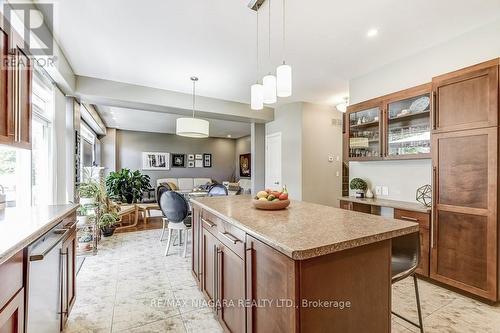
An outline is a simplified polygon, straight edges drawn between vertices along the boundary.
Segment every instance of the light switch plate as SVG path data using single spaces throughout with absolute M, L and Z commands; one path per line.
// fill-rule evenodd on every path
M 387 186 L 383 186 L 382 189 L 382 195 L 387 196 L 389 195 L 389 191 Z
M 339 177 L 340 175 L 339 171 L 336 171 L 336 176 Z
M 376 195 L 380 195 L 382 194 L 382 190 L 381 186 L 376 186 L 375 189 L 375 193 Z

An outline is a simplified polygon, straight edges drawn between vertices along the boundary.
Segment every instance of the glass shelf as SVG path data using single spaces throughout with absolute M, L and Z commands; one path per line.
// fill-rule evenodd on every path
M 349 158 L 359 158 L 380 157 L 380 108 L 376 107 L 370 109 L 349 113 Z
M 405 99 L 388 104 L 388 119 L 387 142 L 387 156 L 407 156 L 423 154 L 430 154 L 430 94 L 423 94 L 421 95 Z

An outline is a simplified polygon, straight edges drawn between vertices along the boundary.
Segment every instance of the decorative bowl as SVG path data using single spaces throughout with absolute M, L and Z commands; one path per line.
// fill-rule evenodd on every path
M 252 201 L 254 206 L 256 209 L 267 210 L 281 210 L 287 208 L 290 204 L 290 200 L 269 201 L 259 200 L 253 199 Z

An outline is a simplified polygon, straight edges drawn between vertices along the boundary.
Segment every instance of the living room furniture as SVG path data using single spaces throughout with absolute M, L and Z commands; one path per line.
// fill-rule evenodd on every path
M 191 228 L 191 217 L 190 215 L 191 211 L 187 201 L 183 195 L 174 191 L 166 191 L 161 196 L 159 200 L 160 206 L 164 216 L 163 221 L 163 226 L 162 235 L 166 225 L 168 229 L 168 238 L 165 253 L 167 257 L 173 235 L 173 230 L 177 230 L 179 238 L 179 246 L 182 242 L 182 234 L 185 233 L 184 246 L 184 257 L 186 256 L 189 231 Z
M 161 185 L 170 183 L 175 185 L 178 188 L 173 190 L 183 193 L 190 193 L 196 188 L 213 182 L 210 178 L 162 178 L 157 180 L 157 187 Z
M 419 263 L 420 244 L 419 235 L 416 233 L 411 234 L 398 237 L 392 239 L 391 250 L 391 283 L 393 284 L 406 278 L 412 276 L 413 280 L 416 300 L 418 318 L 419 322 L 418 324 L 400 314 L 390 311 L 396 316 L 420 329 L 420 333 L 424 333 L 421 310 L 420 299 L 418 288 L 418 282 L 415 273 Z

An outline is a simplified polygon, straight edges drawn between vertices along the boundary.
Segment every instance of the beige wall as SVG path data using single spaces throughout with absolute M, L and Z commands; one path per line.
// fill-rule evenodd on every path
M 337 111 L 331 106 L 320 105 L 308 103 L 304 103 L 302 115 L 302 200 L 332 206 L 338 206 L 338 198 L 341 194 L 342 141 L 342 128 L 338 120 L 341 119 L 341 113 Z

